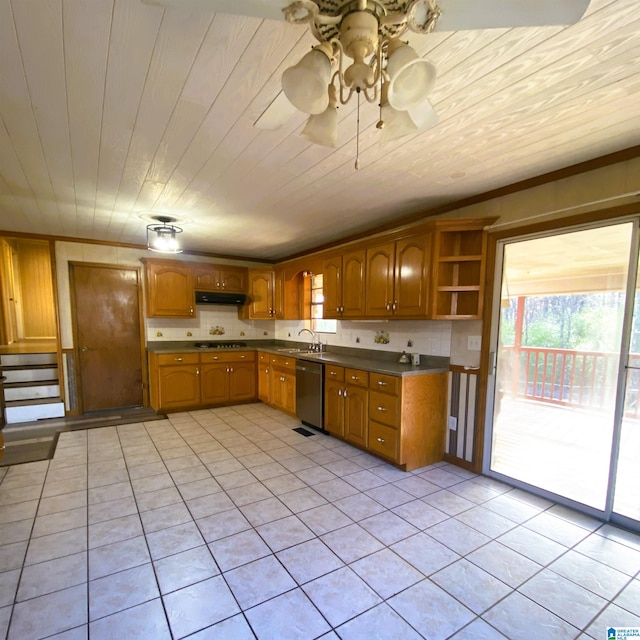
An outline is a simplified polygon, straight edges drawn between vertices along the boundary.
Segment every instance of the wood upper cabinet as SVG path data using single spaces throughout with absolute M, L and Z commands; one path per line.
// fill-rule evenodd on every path
M 274 272 L 271 270 L 259 270 L 249 269 L 249 302 L 246 306 L 249 319 L 275 319 L 274 298 Z
M 340 254 L 336 254 L 323 260 L 323 276 L 324 318 L 360 318 L 365 316 L 365 264 L 366 256 L 364 248 Z
M 394 241 L 388 241 L 368 247 L 366 253 L 366 317 L 427 317 L 429 309 L 428 283 L 431 246 L 431 237 L 429 233 L 421 233 Z
M 243 293 L 247 291 L 247 283 L 248 269 L 243 267 L 238 267 L 218 265 L 205 263 L 193 263 L 192 272 L 193 270 L 194 287 L 196 291 L 226 291 L 234 293 Z
M 195 317 L 195 304 L 192 269 L 191 265 L 169 260 L 145 260 L 146 304 L 148 317 Z
M 487 234 L 484 228 L 488 220 L 474 220 L 444 221 L 437 223 L 434 234 L 434 245 L 432 304 L 431 317 L 438 319 L 481 319 L 483 304 Z

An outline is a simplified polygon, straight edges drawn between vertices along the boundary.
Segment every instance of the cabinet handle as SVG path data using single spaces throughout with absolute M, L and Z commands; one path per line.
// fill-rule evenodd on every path
M 386 441 L 382 438 L 378 437 L 376 439 L 379 443 L 383 443 Z
M 387 409 L 381 406 L 379 406 L 378 405 L 377 410 L 381 412 L 386 412 L 387 410 Z
M 388 312 L 390 309 L 391 304 L 388 301 L 385 306 L 385 308 Z
M 230 367 L 229 370 L 230 374 L 231 373 L 234 371 L 233 367 Z
M 268 374 L 269 374 L 269 368 L 266 368 L 265 373 Z
M 344 306 L 341 306 L 340 309 L 341 313 L 345 312 L 344 311 Z
M 392 309 L 394 312 L 397 308 L 397 301 L 394 301 L 393 305 L 392 303 Z
M 345 388 L 343 392 L 343 397 L 345 397 L 346 399 L 347 395 L 347 391 Z
M 341 398 L 343 396 L 343 392 L 342 389 L 340 389 L 338 390 L 338 394 Z
M 244 359 L 247 357 L 244 355 L 240 355 L 239 357 L 240 359 Z
M 176 356 L 175 361 L 180 362 L 184 361 L 183 360 L 183 358 L 181 357 L 177 357 Z
M 335 376 L 337 375 L 337 372 L 335 371 L 330 371 L 330 375 Z
M 218 360 L 219 358 L 219 356 L 212 356 L 211 359 L 214 360 Z
M 380 386 L 387 386 L 387 383 L 383 381 L 379 381 L 376 383 Z
M 198 367 L 196 370 L 196 375 L 200 375 L 200 370 Z
M 191 306 L 189 310 L 190 315 L 193 315 L 194 313 L 193 307 Z
M 352 375 L 351 378 L 353 380 L 359 380 L 359 377 L 357 376 Z

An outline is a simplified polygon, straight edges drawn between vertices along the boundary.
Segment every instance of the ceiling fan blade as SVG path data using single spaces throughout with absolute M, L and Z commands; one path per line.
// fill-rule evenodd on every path
M 535 26 L 566 25 L 577 23 L 585 12 L 591 0 L 473 0 L 440 0 L 441 14 L 434 31 L 452 31 L 497 28 L 505 28 Z
M 275 130 L 283 126 L 297 111 L 297 110 L 286 97 L 284 92 L 280 91 L 265 110 L 255 122 L 254 126 L 259 129 L 264 130 Z
M 166 7 L 212 11 L 218 13 L 224 13 L 256 17 L 258 18 L 280 20 L 285 18 L 282 9 L 290 4 L 292 0 L 141 0 L 146 4 Z

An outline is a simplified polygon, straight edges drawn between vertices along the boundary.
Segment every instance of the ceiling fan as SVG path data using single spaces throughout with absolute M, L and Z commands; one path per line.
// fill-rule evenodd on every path
M 389 140 L 429 128 L 437 122 L 437 116 L 428 98 L 436 79 L 435 65 L 417 54 L 401 37 L 407 30 L 426 35 L 431 32 L 573 24 L 581 19 L 589 4 L 588 0 L 181 0 L 142 0 L 149 4 L 187 8 L 198 8 L 219 12 L 306 24 L 319 43 L 296 64 L 283 72 L 281 91 L 254 124 L 260 129 L 275 129 L 282 125 L 298 110 L 310 115 L 302 134 L 315 144 L 337 147 L 337 104 L 346 104 L 355 94 L 359 107 L 361 98 L 380 105 L 380 118 L 376 126 L 381 130 L 383 139 Z

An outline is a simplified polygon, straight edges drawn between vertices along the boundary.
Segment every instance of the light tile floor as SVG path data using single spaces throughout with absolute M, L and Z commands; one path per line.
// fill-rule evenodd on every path
M 443 640 L 605 638 L 608 626 L 640 626 L 640 537 L 444 462 L 406 474 L 327 435 L 305 437 L 291 430 L 299 422 L 261 404 L 170 415 L 168 420 L 62 433 L 53 460 L 0 469 L 0 636 L 15 640 L 54 638 L 67 640 L 94 639 L 305 639 L 309 638 Z

